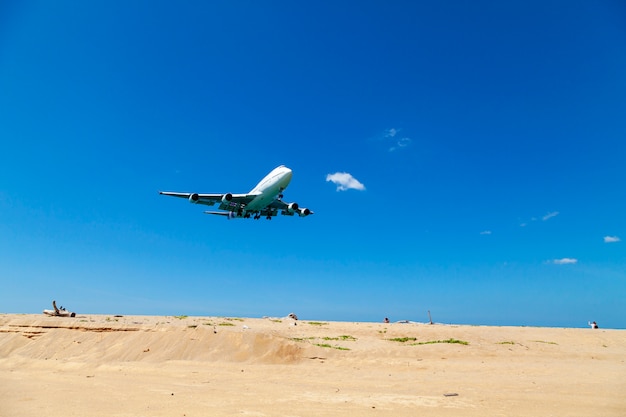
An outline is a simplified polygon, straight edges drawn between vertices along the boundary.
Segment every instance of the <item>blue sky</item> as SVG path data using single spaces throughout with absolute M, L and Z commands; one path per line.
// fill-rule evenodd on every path
M 0 18 L 0 312 L 36 313 L 55 300 L 80 313 L 174 315 L 284 316 L 291 311 L 307 319 L 377 321 L 384 319 L 427 321 L 429 309 L 437 322 L 453 323 L 581 327 L 594 319 L 603 327 L 626 328 L 626 7 L 621 1 L 513 1 L 386 2 L 196 1 L 176 3 L 161 1 L 32 1 L 2 3 Z M 284 163 L 295 172 L 284 199 L 316 211 L 313 217 L 231 221 L 202 214 L 203 208 L 157 194 L 159 190 L 198 192 L 247 192 L 272 168 Z M 337 178 L 352 179 L 355 188 L 338 182 Z

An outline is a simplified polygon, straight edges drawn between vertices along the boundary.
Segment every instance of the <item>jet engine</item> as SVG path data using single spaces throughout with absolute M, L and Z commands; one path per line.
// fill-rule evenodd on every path
M 301 217 L 305 217 L 311 214 L 311 211 L 307 208 L 301 208 L 303 209 L 299 209 L 299 214 Z
M 232 199 L 232 195 L 231 193 L 227 193 L 226 195 L 225 193 L 221 200 L 223 203 L 227 203 L 231 201 Z
M 294 212 L 298 211 L 299 207 L 297 203 L 293 202 L 293 203 L 288 204 L 287 208 L 290 213 L 294 213 Z
M 194 193 L 189 196 L 189 202 L 191 202 L 193 204 L 197 203 L 199 201 L 199 197 L 197 193 Z

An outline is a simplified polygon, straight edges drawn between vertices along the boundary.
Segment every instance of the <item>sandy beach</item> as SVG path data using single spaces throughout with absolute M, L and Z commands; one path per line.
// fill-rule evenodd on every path
M 406 323 L 323 322 L 282 318 L 248 318 L 79 315 L 72 319 L 40 315 L 1 314 L 0 327 L 0 416 L 29 416 L 331 416 L 342 415 L 375 416 L 626 416 L 626 330 L 470 326 Z

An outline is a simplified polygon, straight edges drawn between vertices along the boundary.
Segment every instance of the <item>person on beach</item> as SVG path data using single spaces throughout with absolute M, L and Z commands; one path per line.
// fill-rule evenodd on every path
M 598 325 L 597 324 L 594 320 L 593 322 L 588 322 L 588 323 L 592 329 L 598 329 Z

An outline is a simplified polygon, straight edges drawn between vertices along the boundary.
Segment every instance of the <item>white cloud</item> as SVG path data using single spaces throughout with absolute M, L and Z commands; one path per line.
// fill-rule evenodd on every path
M 390 152 L 407 147 L 411 144 L 412 140 L 411 138 L 404 136 L 400 138 L 399 134 L 402 129 L 390 128 L 384 131 L 383 135 L 383 139 L 391 141 L 393 143 L 388 150 Z
M 579 261 L 575 258 L 562 258 L 560 259 L 555 259 L 550 262 L 557 265 L 575 264 Z
M 389 148 L 389 152 L 392 152 L 398 149 L 400 149 L 409 146 L 412 141 L 411 139 L 407 137 L 403 137 L 396 141 L 395 145 L 394 145 Z
M 332 182 L 337 185 L 337 191 L 345 191 L 349 189 L 365 190 L 365 186 L 350 174 L 345 172 L 335 172 L 337 173 L 327 175 L 326 180 Z
M 525 227 L 529 225 L 529 222 L 527 221 L 522 221 L 524 222 L 520 223 L 520 227 Z M 531 217 L 530 220 L 530 222 L 534 222 L 538 220 L 537 217 Z M 553 217 L 557 214 L 550 214 L 550 217 Z M 545 219 L 546 221 L 549 217 Z
M 384 136 L 386 138 L 392 138 L 396 136 L 396 135 L 399 131 L 399 129 L 391 128 L 386 130 L 385 129 Z
M 480 234 L 483 235 L 491 235 L 492 233 L 492 231 L 488 230 L 484 230 L 486 231 L 481 231 Z
M 605 236 L 604 238 L 604 242 L 606 243 L 610 243 L 619 242 L 621 239 L 619 237 L 615 236 Z
M 553 211 L 555 212 L 551 212 L 542 217 L 542 220 L 545 221 L 549 220 L 549 219 L 554 217 L 558 215 L 560 213 L 557 211 Z

